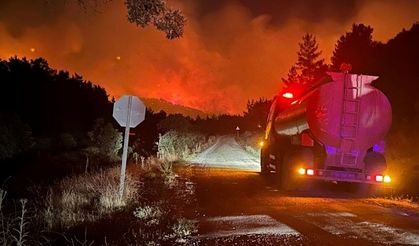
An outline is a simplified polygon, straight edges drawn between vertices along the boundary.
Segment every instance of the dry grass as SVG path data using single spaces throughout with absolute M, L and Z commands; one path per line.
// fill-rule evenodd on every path
M 84 240 L 80 232 L 68 233 L 69 229 L 83 225 L 88 226 L 92 222 L 97 222 L 104 218 L 111 218 L 115 211 L 120 211 L 119 215 L 128 216 L 133 214 L 135 218 L 125 218 L 130 223 L 135 223 L 136 227 L 129 230 L 115 242 L 118 246 L 121 240 L 131 240 L 135 246 L 139 239 L 142 242 L 175 242 L 183 244 L 188 242 L 196 232 L 196 222 L 184 218 L 183 214 L 193 201 L 194 189 L 190 182 L 181 178 L 174 173 L 171 162 L 159 160 L 155 158 L 148 158 L 141 170 L 138 165 L 132 166 L 138 176 L 134 178 L 130 172 L 127 173 L 125 185 L 125 195 L 121 200 L 118 193 L 119 187 L 119 167 L 93 173 L 89 173 L 65 178 L 46 190 L 40 186 L 32 187 L 31 192 L 38 197 L 29 201 L 22 200 L 18 209 L 13 210 L 13 206 L 8 206 L 14 211 L 7 211 L 4 217 L 4 200 L 6 192 L 0 189 L 0 245 L 27 245 L 28 243 L 55 240 L 59 237 L 64 239 L 63 243 L 69 245 L 92 245 L 93 241 L 91 236 L 84 235 Z M 145 186 L 149 189 L 142 189 L 141 185 Z M 136 210 L 131 210 L 136 206 L 138 206 Z
M 119 168 L 114 168 L 107 170 L 94 173 L 89 173 L 78 176 L 70 177 L 63 179 L 57 186 L 50 190 L 45 201 L 44 218 L 50 230 L 56 227 L 68 228 L 75 225 L 86 222 L 93 222 L 111 213 L 120 209 L 137 198 L 139 189 L 140 183 L 136 180 L 128 173 L 126 177 L 124 197 L 121 199 L 118 194 L 119 184 Z M 56 191 L 54 195 L 53 190 Z
M 405 209 L 413 210 L 417 212 L 419 212 L 419 204 L 413 201 L 413 198 L 408 197 L 396 196 L 392 196 L 394 197 L 378 198 L 370 198 L 366 199 L 367 202 L 375 204 L 380 206 L 387 207 L 397 207 Z

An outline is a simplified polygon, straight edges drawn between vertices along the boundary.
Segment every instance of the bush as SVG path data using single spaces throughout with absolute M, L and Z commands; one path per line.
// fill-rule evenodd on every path
M 118 154 L 119 151 L 122 147 L 122 139 L 123 141 L 122 133 L 115 129 L 113 127 L 111 123 L 105 123 L 103 119 L 97 119 L 93 130 L 88 133 L 90 140 L 90 145 L 88 149 L 95 149 L 95 154 L 94 156 L 98 158 L 102 161 L 109 161 L 111 162 L 118 161 L 120 158 Z
M 187 241 L 190 237 L 198 232 L 197 227 L 197 221 L 184 218 L 180 218 L 171 228 L 173 232 L 171 236 L 176 239 L 175 241 L 179 243 L 183 243 Z
M 242 147 L 244 149 L 249 153 L 257 158 L 261 157 L 260 156 L 260 149 L 259 142 L 263 140 L 263 132 L 250 132 L 246 131 L 246 132 L 236 139 L 237 141 Z
M 60 135 L 60 144 L 63 148 L 67 150 L 69 149 L 73 149 L 77 147 L 77 143 L 72 135 L 68 133 L 63 133 L 61 134 Z
M 144 222 L 146 226 L 158 225 L 160 220 L 163 213 L 158 205 L 154 205 L 150 206 L 151 205 L 147 205 L 145 206 L 136 208 L 134 212 L 134 216 Z
M 159 137 L 158 148 L 159 158 L 163 160 L 172 161 L 170 162 L 188 160 L 198 153 L 199 153 L 212 144 L 215 138 L 206 138 L 205 135 L 197 133 L 183 133 L 172 130 Z
M 13 157 L 18 154 L 27 150 L 32 147 L 33 143 L 32 134 L 31 128 L 27 125 L 23 123 L 17 115 L 0 114 L 0 160 Z

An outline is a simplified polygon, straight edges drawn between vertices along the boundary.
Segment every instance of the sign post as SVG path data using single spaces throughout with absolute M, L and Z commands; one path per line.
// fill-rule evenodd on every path
M 122 97 L 114 103 L 113 116 L 119 124 L 120 126 L 125 127 L 123 149 L 120 179 L 119 195 L 122 199 L 124 192 L 124 188 L 126 167 L 128 151 L 129 136 L 130 128 L 134 128 L 144 120 L 145 116 L 145 106 L 141 100 L 134 96 L 126 96 L 128 95 Z
M 239 138 L 240 134 L 240 129 L 238 125 L 235 130 L 236 130 L 236 137 Z

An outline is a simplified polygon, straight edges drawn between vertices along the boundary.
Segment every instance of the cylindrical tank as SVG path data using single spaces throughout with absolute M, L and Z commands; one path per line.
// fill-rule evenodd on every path
M 380 91 L 369 84 L 379 77 L 373 76 L 361 75 L 342 73 L 328 73 L 332 81 L 322 85 L 316 89 L 308 96 L 278 113 L 274 126 L 276 133 L 282 135 L 294 135 L 300 133 L 305 130 L 309 129 L 316 140 L 324 144 L 338 148 L 342 147 L 343 140 L 351 140 L 351 149 L 362 150 L 366 150 L 384 138 L 390 128 L 392 117 L 391 106 L 386 96 Z

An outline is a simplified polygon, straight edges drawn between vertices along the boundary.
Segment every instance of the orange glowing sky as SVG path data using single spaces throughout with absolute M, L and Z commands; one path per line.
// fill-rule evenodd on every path
M 113 96 L 118 97 L 124 94 L 131 94 L 151 98 L 162 98 L 172 102 L 197 108 L 209 112 L 242 113 L 248 99 L 271 96 L 281 87 L 280 78 L 285 75 L 296 58 L 297 44 L 304 33 L 309 32 L 316 35 L 325 58 L 328 63 L 336 41 L 354 22 L 368 24 L 374 27 L 374 39 L 386 41 L 404 28 L 408 28 L 419 19 L 419 1 L 411 0 L 394 1 L 390 0 L 349 0 L 339 1 L 327 0 L 263 1 L 241 0 L 220 1 L 206 0 L 170 0 L 168 4 L 181 9 L 189 20 L 183 38 L 171 41 L 165 39 L 165 35 L 151 27 L 141 29 L 127 21 L 125 8 L 122 0 L 114 0 L 95 9 L 82 9 L 75 4 L 57 0 L 46 7 L 45 0 L 1 0 L 0 5 L 0 58 L 5 59 L 11 56 L 45 57 L 53 67 L 80 74 L 85 78 L 104 87 Z

